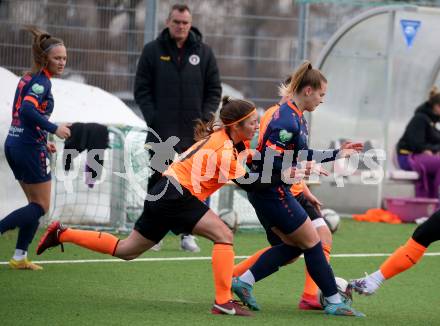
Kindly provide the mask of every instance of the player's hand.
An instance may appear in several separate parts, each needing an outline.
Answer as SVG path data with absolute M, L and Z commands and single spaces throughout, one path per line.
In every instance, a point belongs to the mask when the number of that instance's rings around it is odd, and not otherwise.
M 316 197 L 311 193 L 309 193 L 306 197 L 311 204 L 315 207 L 317 211 L 321 214 L 321 208 L 323 205 L 323 203 L 319 201 L 317 197 Z
M 294 179 L 297 182 L 301 181 L 301 180 L 309 177 L 312 175 L 324 176 L 328 176 L 329 172 L 325 169 L 323 168 L 321 164 L 317 163 L 314 161 L 302 161 L 304 162 L 299 162 L 296 167 L 292 167 L 288 172 L 290 173 L 289 177 Z
M 299 162 L 300 168 L 300 169 L 304 170 L 305 176 L 308 177 L 312 175 L 327 176 L 329 175 L 329 172 L 325 169 L 323 168 L 321 163 L 316 163 L 316 161 L 301 161 L 303 162 Z
M 69 128 L 72 125 L 70 124 L 60 124 L 57 129 L 55 133 L 59 138 L 64 139 L 69 138 L 71 134 L 71 132 Z
M 340 157 L 344 158 L 354 154 L 359 153 L 363 150 L 364 146 L 364 144 L 360 142 L 346 142 L 344 143 L 343 143 L 339 150 L 340 150 L 339 155 Z
M 46 146 L 49 153 L 55 153 L 57 150 L 55 144 L 52 142 L 47 142 Z

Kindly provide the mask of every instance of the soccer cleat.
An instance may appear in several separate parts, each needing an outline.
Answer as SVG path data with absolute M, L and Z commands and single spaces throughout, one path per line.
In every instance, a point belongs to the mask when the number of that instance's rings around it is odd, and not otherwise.
M 313 296 L 305 294 L 303 294 L 300 301 L 298 305 L 298 308 L 301 310 L 323 310 L 323 308 L 319 302 L 317 296 Z
M 233 293 L 235 293 L 243 303 L 244 305 L 248 306 L 251 310 L 258 311 L 262 308 L 257 304 L 256 299 L 253 294 L 253 286 L 242 281 L 238 278 L 234 277 L 232 281 L 232 289 Z
M 192 235 L 183 235 L 181 239 L 181 249 L 185 251 L 193 252 L 195 253 L 200 252 L 200 248 L 197 244 L 196 242 L 196 238 Z
M 357 279 L 351 280 L 349 283 L 350 288 L 352 289 L 359 294 L 368 296 L 374 294 L 380 286 L 381 284 L 377 282 L 366 273 L 365 272 L 365 277 Z
M 9 261 L 9 265 L 12 269 L 21 270 L 41 270 L 44 268 L 43 267 L 32 262 L 26 258 L 19 260 L 12 259 Z
M 244 316 L 253 316 L 253 314 L 249 311 L 243 308 L 243 306 L 236 301 L 234 300 L 230 300 L 230 301 L 224 304 L 220 304 L 214 303 L 212 310 L 211 309 L 212 314 L 223 314 L 227 315 Z
M 350 306 L 346 304 L 341 302 L 336 304 L 328 303 L 325 305 L 324 310 L 326 314 L 338 316 L 344 316 L 361 317 L 365 317 L 366 315 L 356 310 Z
M 59 241 L 59 237 L 61 233 L 65 231 L 66 229 L 59 221 L 55 221 L 50 224 L 45 233 L 40 240 L 36 251 L 37 255 L 41 255 L 46 249 L 60 245 L 61 245 L 61 251 L 64 252 L 64 248 L 62 243 Z

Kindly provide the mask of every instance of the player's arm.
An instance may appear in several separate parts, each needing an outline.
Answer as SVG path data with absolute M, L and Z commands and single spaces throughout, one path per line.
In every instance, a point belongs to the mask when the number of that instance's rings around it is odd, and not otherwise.
M 236 179 L 232 179 L 232 181 L 242 189 L 246 191 L 247 192 L 264 190 L 274 185 L 275 184 L 281 184 L 282 180 L 281 175 L 281 173 L 273 173 L 270 182 L 263 180 L 262 175 L 258 175 L 256 179 L 251 183 L 244 183 L 244 180 L 246 180 L 250 178 L 250 174 L 246 172 L 242 177 Z
M 303 183 L 303 191 L 304 197 L 319 211 L 317 212 L 321 212 L 321 208 L 323 204 L 319 200 L 310 190 L 306 183 Z
M 410 142 L 407 149 L 412 151 L 416 153 L 422 153 L 425 151 L 430 151 L 435 153 L 440 150 L 440 144 L 431 144 L 426 141 L 426 137 L 427 131 L 430 127 L 428 119 L 420 115 L 416 114 L 411 120 L 408 125 L 406 129 L 405 133 L 410 136 Z
M 313 173 L 320 175 L 328 175 L 328 172 L 324 169 L 313 164 L 306 164 L 308 165 L 293 167 L 289 167 L 281 171 L 273 170 L 270 178 L 265 178 L 263 173 L 259 174 L 255 173 L 250 174 L 246 172 L 240 177 L 231 180 L 241 188 L 247 192 L 263 190 L 272 186 L 277 185 L 284 183 L 288 181 L 296 183 L 309 176 Z M 248 182 L 250 178 L 252 178 L 252 182 Z
M 331 150 L 323 150 L 303 149 L 305 150 L 300 150 L 298 153 L 298 161 L 314 161 L 318 163 L 324 163 L 336 160 L 340 151 L 339 149 Z
M 298 122 L 292 119 L 281 120 L 276 123 L 273 123 L 269 129 L 268 127 L 268 134 L 264 136 L 263 142 L 265 143 L 264 164 L 270 164 L 270 161 L 273 160 L 273 170 L 280 171 L 291 166 L 295 166 L 294 150 L 295 146 L 295 139 L 300 132 Z M 290 160 L 290 162 L 286 161 L 283 166 L 284 160 Z
M 314 161 L 317 163 L 324 163 L 336 160 L 336 159 L 348 157 L 351 155 L 358 153 L 362 151 L 364 146 L 363 143 L 357 142 L 344 142 L 339 149 L 329 150 L 321 150 L 305 149 L 298 152 L 298 161 Z
M 53 134 L 55 133 L 58 127 L 57 125 L 52 123 L 46 119 L 44 115 L 39 112 L 42 102 L 45 97 L 50 91 L 50 85 L 40 82 L 40 84 L 36 81 L 33 85 L 29 85 L 29 89 L 23 96 L 23 101 L 20 110 L 20 118 L 22 119 L 23 123 L 30 127 L 38 127 L 44 130 Z
M 263 173 L 255 173 L 257 172 L 248 173 L 244 167 L 247 160 L 248 154 L 250 154 L 244 143 L 239 143 L 234 145 L 235 148 L 232 150 L 224 149 L 216 155 L 217 165 L 224 180 L 231 180 L 241 188 L 247 192 L 261 190 L 269 187 L 273 184 L 281 184 L 281 174 L 279 171 L 274 173 L 268 178 L 263 178 Z M 229 161 L 229 163 L 224 163 Z

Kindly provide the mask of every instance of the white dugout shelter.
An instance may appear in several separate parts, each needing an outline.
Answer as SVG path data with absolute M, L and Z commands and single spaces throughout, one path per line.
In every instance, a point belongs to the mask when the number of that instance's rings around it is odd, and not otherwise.
M 434 8 L 411 6 L 389 6 L 369 10 L 345 24 L 329 41 L 321 53 L 316 64 L 328 79 L 329 85 L 325 102 L 311 115 L 310 148 L 326 148 L 330 145 L 345 139 L 368 141 L 367 148 L 383 149 L 385 153 L 385 160 L 379 159 L 375 161 L 382 166 L 372 169 L 361 165 L 361 171 L 340 171 L 313 190 L 325 204 L 342 212 L 360 212 L 373 207 L 380 207 L 382 199 L 386 196 L 413 196 L 413 183 L 401 179 L 411 179 L 404 176 L 399 180 L 392 179 L 393 171 L 397 169 L 393 161 L 394 148 L 418 105 L 427 100 L 429 90 L 434 83 L 440 86 L 440 9 Z M 380 181 L 380 170 L 384 171 L 384 178 Z M 345 187 L 340 187 L 342 181 Z

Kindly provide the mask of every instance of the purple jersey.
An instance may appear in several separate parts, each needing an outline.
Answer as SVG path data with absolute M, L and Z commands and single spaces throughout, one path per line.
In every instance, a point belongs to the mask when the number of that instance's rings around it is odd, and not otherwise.
M 51 88 L 50 74 L 45 69 L 34 75 L 27 74 L 21 78 L 18 84 L 14 100 L 12 111 L 12 121 L 6 141 L 5 146 L 46 145 L 47 141 L 47 132 L 55 133 L 57 126 L 48 120 L 53 110 L 54 104 Z
M 262 120 L 266 119 L 270 121 L 260 125 L 260 133 L 263 135 L 259 137 L 260 141 L 256 149 L 261 153 L 261 160 L 255 160 L 252 165 L 253 170 L 261 172 L 263 167 L 264 158 L 268 150 L 275 151 L 274 160 L 274 170 L 281 170 L 283 158 L 287 150 L 293 151 L 291 166 L 296 166 L 297 161 L 301 161 L 305 160 L 309 161 L 314 160 L 317 162 L 327 162 L 335 159 L 339 150 L 329 150 L 321 151 L 313 150 L 308 148 L 308 132 L 307 123 L 301 111 L 296 107 L 295 103 L 288 101 L 277 109 L 267 113 L 272 116 L 267 117 L 263 116 Z

